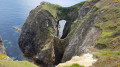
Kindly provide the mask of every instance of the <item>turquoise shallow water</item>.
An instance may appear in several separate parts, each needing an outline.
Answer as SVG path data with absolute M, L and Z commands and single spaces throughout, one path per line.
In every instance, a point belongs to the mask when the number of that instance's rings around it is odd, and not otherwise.
M 13 27 L 17 27 L 21 28 L 24 23 L 26 19 L 29 14 L 30 10 L 32 10 L 34 8 L 38 5 L 39 5 L 42 0 L 0 0 L 0 36 L 2 37 L 4 45 L 5 45 L 8 56 L 9 56 L 16 60 L 22 60 L 23 56 L 22 58 L 22 54 L 19 48 L 18 43 L 19 33 L 15 32 L 15 29 L 14 31 Z M 42 1 L 47 1 L 52 3 L 61 5 L 66 7 L 72 5 L 81 1 L 82 0 L 75 0 L 77 1 L 71 0 L 72 1 L 68 0 L 44 0 Z

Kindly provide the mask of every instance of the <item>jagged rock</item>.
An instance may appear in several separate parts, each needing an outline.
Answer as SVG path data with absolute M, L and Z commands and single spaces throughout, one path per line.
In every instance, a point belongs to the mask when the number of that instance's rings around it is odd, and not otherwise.
M 97 8 L 93 8 L 93 5 L 98 1 L 93 1 L 95 2 L 89 2 L 84 5 L 80 10 L 79 13 L 74 11 L 75 7 L 73 10 L 67 11 L 69 12 L 64 14 L 66 15 L 61 16 L 59 13 L 59 9 L 57 14 L 56 12 L 56 15 L 52 14 L 51 11 L 48 10 L 43 8 L 43 5 L 47 4 L 51 4 L 49 3 L 45 3 L 40 6 L 39 6 L 35 9 L 30 12 L 30 14 L 22 28 L 21 34 L 19 40 L 19 45 L 24 55 L 24 56 L 33 61 L 37 64 L 40 65 L 48 67 L 48 66 L 51 67 L 61 62 L 61 59 L 63 59 L 63 61 L 66 61 L 70 59 L 76 54 L 80 54 L 79 50 L 82 51 L 82 50 L 83 49 L 79 48 L 82 44 L 82 42 L 79 46 L 80 42 L 85 41 L 84 40 L 88 32 L 90 32 L 91 35 L 87 37 L 92 37 L 95 33 L 99 31 L 95 27 L 91 28 L 93 25 L 95 20 L 93 19 L 97 16 L 93 16 L 94 12 L 98 9 Z M 90 10 L 90 13 L 83 23 L 82 26 L 79 27 L 75 33 L 75 35 L 69 36 L 68 33 L 70 32 L 71 26 L 73 21 L 78 18 L 79 21 L 78 24 L 83 18 Z M 61 19 L 65 19 L 67 21 L 65 25 L 65 27 L 63 33 L 62 39 L 66 37 L 67 35 L 67 38 L 63 40 L 60 39 L 56 37 L 58 33 L 58 23 Z M 85 7 L 89 5 L 90 5 L 90 8 L 87 8 Z M 83 43 L 83 45 L 86 49 L 86 44 L 84 45 Z M 89 44 L 91 45 L 95 42 L 93 42 Z M 98 37 L 95 38 L 95 39 L 96 40 Z M 79 42 L 79 40 L 80 40 L 82 41 Z M 52 7 L 51 9 L 53 9 Z M 92 39 L 91 41 L 93 41 Z M 72 43 L 72 47 L 71 45 Z M 57 10 L 57 7 L 56 8 Z M 84 12 L 86 13 L 83 13 Z
M 0 54 L 6 54 L 6 51 L 4 46 L 2 42 L 2 38 L 0 36 Z
M 54 38 L 53 36 L 57 34 L 56 27 L 56 22 L 52 15 L 47 11 L 46 10 L 43 10 L 39 11 L 36 15 L 36 12 L 32 11 L 29 16 L 22 28 L 21 37 L 19 39 L 19 45 L 24 55 L 24 56 L 33 61 L 37 64 L 39 64 L 43 65 L 43 67 L 47 65 L 49 66 L 53 66 L 54 60 L 55 62 L 54 48 L 53 44 Z
M 75 26 L 78 26 L 74 29 L 76 29 L 72 36 L 70 35 L 69 35 L 66 37 L 69 41 L 63 56 L 62 61 L 63 62 L 70 60 L 72 57 L 78 55 L 79 57 L 79 55 L 89 51 L 87 48 L 93 45 L 95 42 L 99 37 L 101 33 L 100 29 L 96 29 L 98 28 L 93 27 L 94 23 L 96 23 L 95 21 L 99 19 L 94 19 L 98 16 L 93 14 L 95 13 L 94 12 L 98 9 L 97 8 L 92 6 L 98 1 L 93 1 L 95 2 L 87 2 L 83 5 L 79 11 L 78 22 L 76 23 L 77 25 Z M 90 8 L 88 8 L 90 9 L 86 8 L 89 4 Z M 84 18 L 85 16 L 85 20 Z
M 59 34 L 58 30 L 58 26 L 60 25 L 58 25 L 60 20 L 63 19 L 67 20 L 67 24 L 65 26 L 63 37 L 64 38 L 66 37 L 70 30 L 70 28 L 72 21 L 74 21 L 77 16 L 78 15 L 74 12 L 71 13 L 71 11 L 74 11 L 74 9 L 79 10 L 77 9 L 79 8 L 74 8 L 73 10 L 69 11 L 71 10 L 68 11 L 68 9 L 60 7 L 56 5 L 53 5 L 49 3 L 45 3 L 44 1 L 44 4 L 42 4 L 31 11 L 29 16 L 24 24 L 22 28 L 21 34 L 19 40 L 19 45 L 25 57 L 37 64 L 44 67 L 52 67 L 57 64 L 60 63 L 65 49 L 66 45 L 64 45 L 65 41 L 58 38 L 57 37 L 58 32 Z M 49 6 L 49 9 L 46 9 L 46 4 L 48 8 Z M 66 12 L 62 11 L 65 10 L 68 12 Z M 54 11 L 57 11 L 55 14 Z M 72 18 L 72 20 L 69 19 Z M 51 8 L 52 10 L 50 10 Z M 61 10 L 62 8 L 63 10 Z M 55 6 L 57 7 L 54 7 Z M 53 14 L 52 12 L 53 11 Z M 64 13 L 61 13 L 62 12 Z M 72 14 L 69 14 L 70 13 Z
M 112 11 L 112 9 L 105 11 L 109 7 L 104 7 L 105 5 L 107 6 L 112 2 L 105 4 L 104 1 L 105 0 L 90 0 L 83 5 L 83 4 L 78 4 L 74 6 L 66 8 L 63 8 L 57 5 L 53 5 L 49 3 L 45 3 L 45 2 L 36 8 L 31 11 L 30 14 L 22 28 L 21 34 L 19 40 L 19 45 L 25 57 L 26 57 L 30 60 L 43 67 L 53 67 L 57 64 L 61 62 L 64 62 L 70 60 L 72 57 L 77 55 L 78 56 L 84 53 L 92 53 L 88 48 L 92 46 L 97 43 L 98 48 L 102 44 L 106 45 L 106 42 L 100 40 L 102 39 L 106 41 L 110 40 L 108 39 L 103 39 L 105 38 L 113 37 L 114 34 L 114 38 L 118 36 L 119 36 L 119 28 L 119 23 L 113 26 L 105 26 L 103 25 L 108 23 L 107 21 L 112 19 L 115 18 L 119 18 L 119 14 L 119 9 L 117 8 L 114 11 L 116 12 L 112 14 L 118 13 L 118 15 L 116 14 L 117 17 L 113 17 L 105 18 L 109 16 L 110 15 L 104 16 L 106 13 Z M 65 28 L 64 29 L 62 39 L 58 38 L 57 36 L 59 32 L 58 25 L 59 27 L 59 21 L 63 19 L 66 20 Z M 103 35 L 103 32 L 106 33 L 107 31 L 107 34 L 112 32 L 114 28 L 118 28 L 114 30 L 118 30 L 118 31 L 114 31 L 114 32 L 118 32 L 118 33 L 115 34 L 113 33 L 108 36 L 106 34 L 104 35 L 107 37 L 100 36 Z M 119 43 L 114 43 L 113 41 L 118 42 L 118 40 L 112 40 L 112 38 L 111 38 L 111 42 L 108 43 L 113 44 L 111 43 L 116 44 L 113 46 L 119 45 Z M 118 7 L 119 7 L 119 3 L 116 3 L 117 7 Z M 114 23 L 118 23 L 116 21 L 120 19 L 116 19 Z M 102 5 L 98 4 L 102 2 Z M 101 41 L 97 42 L 95 42 L 99 40 Z M 107 1 L 107 0 L 105 1 L 106 3 Z M 114 5 L 109 5 L 112 6 Z M 113 22 L 108 22 L 111 23 Z M 105 29 L 103 28 L 106 27 Z

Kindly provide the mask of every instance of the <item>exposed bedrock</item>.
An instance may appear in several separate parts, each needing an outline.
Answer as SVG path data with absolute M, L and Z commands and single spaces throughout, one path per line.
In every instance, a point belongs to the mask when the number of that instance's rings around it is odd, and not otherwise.
M 62 33 L 68 34 L 69 29 L 70 31 L 70 24 L 72 23 L 68 21 L 74 21 L 75 15 L 74 18 L 71 20 L 67 20 L 71 18 L 72 12 L 70 16 L 68 14 L 71 12 L 66 13 L 65 16 L 61 17 L 58 10 L 58 13 L 55 14 L 58 16 L 56 16 L 49 11 L 50 10 L 44 9 L 45 4 L 46 5 L 51 5 L 55 6 L 54 5 L 49 3 L 45 3 L 43 2 L 42 4 L 31 11 L 29 16 L 24 24 L 22 28 L 21 34 L 19 40 L 19 46 L 21 49 L 25 57 L 37 64 L 44 67 L 55 67 L 53 66 L 61 62 L 62 57 L 66 46 L 64 44 L 64 40 L 62 40 L 59 38 L 57 36 L 59 32 L 58 28 L 59 24 L 58 22 L 63 19 L 64 19 L 68 22 L 67 23 L 65 27 L 65 29 L 66 31 Z M 56 9 L 51 7 L 51 9 L 56 10 Z M 67 36 L 66 34 L 64 37 Z M 59 6 L 58 8 L 60 9 Z
M 98 0 L 96 0 L 94 1 L 86 2 L 85 4 L 83 3 L 78 4 L 71 7 L 65 8 L 55 5 L 48 3 L 43 2 L 42 4 L 31 11 L 30 14 L 27 19 L 22 28 L 21 34 L 19 40 L 19 46 L 21 49 L 25 57 L 32 61 L 38 65 L 39 65 L 42 67 L 53 67 L 59 63 L 62 62 L 64 62 L 71 59 L 73 56 L 83 54 L 81 53 L 89 52 L 88 47 L 93 45 L 95 42 L 99 37 L 101 33 L 101 30 L 94 26 L 94 25 L 98 19 L 97 18 L 99 17 L 100 13 L 96 14 L 93 13 L 99 9 L 94 6 Z M 57 37 L 59 29 L 58 30 L 59 24 L 58 22 L 61 20 L 66 20 L 66 23 L 63 31 L 63 35 L 61 38 L 61 39 Z M 46 9 L 49 7 L 51 9 Z M 89 7 L 89 8 L 87 7 L 88 5 Z
M 6 50 L 2 42 L 2 38 L 0 36 L 0 54 L 6 54 Z
M 39 65 L 39 64 L 44 66 L 45 65 L 53 66 L 53 64 L 55 60 L 54 48 L 53 43 L 54 45 L 54 38 L 53 36 L 57 34 L 56 25 L 57 24 L 55 20 L 51 14 L 47 11 L 46 10 L 42 10 L 36 14 L 36 12 L 31 12 L 28 18 L 22 28 L 21 37 L 19 39 L 19 45 L 24 55 L 24 56 L 33 61 L 37 64 Z

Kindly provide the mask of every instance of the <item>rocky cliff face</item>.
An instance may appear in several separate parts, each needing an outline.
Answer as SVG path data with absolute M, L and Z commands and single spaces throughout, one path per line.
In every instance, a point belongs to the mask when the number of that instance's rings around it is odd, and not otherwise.
M 77 55 L 78 56 L 84 53 L 91 53 L 96 52 L 89 49 L 92 45 L 94 48 L 92 49 L 98 50 L 105 51 L 101 49 L 110 50 L 117 50 L 119 45 L 119 24 L 120 12 L 120 8 L 119 10 L 120 4 L 118 3 L 116 3 L 111 0 L 110 1 L 106 0 L 91 0 L 89 1 L 80 3 L 76 5 L 69 7 L 65 8 L 57 5 L 55 5 L 48 3 L 42 2 L 40 6 L 37 7 L 30 12 L 30 14 L 22 28 L 21 34 L 19 40 L 19 45 L 25 57 L 39 65 L 45 67 L 53 67 L 57 64 L 61 62 L 64 62 L 70 60 L 72 57 Z M 57 37 L 59 29 L 58 28 L 60 19 L 61 21 L 62 19 L 67 21 L 64 28 L 63 35 L 61 39 Z M 113 15 L 111 15 L 107 13 L 111 13 Z
M 4 46 L 2 42 L 2 38 L 0 36 L 0 54 L 6 54 L 6 51 Z
M 54 44 L 54 39 L 53 35 L 54 37 L 57 33 L 57 29 L 56 26 L 57 24 L 55 20 L 51 14 L 47 11 L 46 10 L 42 10 L 37 13 L 33 11 L 31 11 L 30 15 L 26 21 L 27 22 L 23 25 L 22 30 L 21 36 L 19 40 L 19 45 L 22 50 L 22 51 L 24 54 L 24 56 L 32 60 L 34 60 L 35 63 L 40 64 L 45 64 L 52 65 L 52 64 L 54 61 L 55 60 L 54 49 L 53 42 Z
M 79 21 L 75 24 L 79 24 L 78 25 L 75 29 L 74 27 L 75 31 L 73 29 L 73 33 L 72 35 L 68 35 L 68 37 L 66 39 L 68 38 L 69 42 L 68 41 L 68 45 L 65 51 L 63 58 L 62 62 L 63 60 L 63 62 L 71 59 L 73 56 L 82 54 L 82 53 L 90 51 L 88 50 L 87 49 L 88 46 L 92 46 L 98 38 L 100 36 L 101 32 L 100 30 L 93 26 L 95 22 L 97 19 L 94 19 L 98 16 L 93 14 L 95 13 L 94 12 L 98 9 L 97 8 L 92 6 L 98 1 L 93 1 L 95 2 L 89 2 L 84 4 L 80 10 L 79 12 L 79 16 L 77 20 Z M 89 7 L 90 8 L 86 8 L 88 5 L 89 5 Z M 91 4 L 90 6 L 89 4 Z
M 61 40 L 61 39 L 57 37 L 58 31 L 59 21 L 62 19 L 66 19 L 67 23 L 65 26 L 63 38 L 67 36 L 67 35 L 70 30 L 70 27 L 73 20 L 74 22 L 74 17 L 76 16 L 77 18 L 77 14 L 72 18 L 72 15 L 75 13 L 70 11 L 73 11 L 77 8 L 73 8 L 73 9 L 68 11 L 68 8 L 63 8 L 59 6 L 48 3 L 43 2 L 42 4 L 41 2 L 41 5 L 37 7 L 30 12 L 30 14 L 22 28 L 21 35 L 19 39 L 19 45 L 25 57 L 26 57 L 30 60 L 41 66 L 46 67 L 52 67 L 57 64 L 61 62 L 62 57 L 66 46 L 64 44 L 64 40 Z M 63 9 L 63 11 L 67 11 L 62 15 L 61 16 L 61 12 L 57 10 L 59 10 Z M 49 7 L 49 9 L 46 8 Z M 70 19 L 71 17 L 72 19 Z M 52 13 L 53 12 L 55 13 Z M 67 12 L 69 13 L 66 13 Z

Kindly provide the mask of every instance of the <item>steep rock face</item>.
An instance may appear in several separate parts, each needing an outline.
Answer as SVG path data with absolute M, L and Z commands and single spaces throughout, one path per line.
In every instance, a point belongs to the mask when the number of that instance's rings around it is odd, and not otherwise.
M 65 41 L 58 38 L 57 36 L 58 32 L 58 28 L 59 24 L 58 22 L 63 19 L 64 19 L 68 22 L 67 23 L 65 27 L 66 32 L 65 30 L 64 34 L 65 36 L 63 37 L 66 37 L 69 32 L 72 21 L 74 21 L 76 19 L 77 15 L 76 12 L 73 12 L 71 11 L 78 10 L 78 8 L 74 8 L 72 9 L 68 8 L 64 8 L 60 6 L 51 4 L 50 3 L 42 2 L 40 6 L 38 6 L 30 12 L 30 14 L 23 26 L 22 29 L 21 34 L 19 40 L 19 45 L 25 57 L 37 64 L 44 67 L 52 67 L 57 64 L 60 63 L 65 49 L 66 47 L 66 45 L 64 45 Z M 80 4 L 82 7 L 83 2 L 82 4 Z M 75 13 L 76 15 L 74 15 Z M 80 9 L 80 6 L 79 7 Z
M 19 41 L 19 45 L 24 55 L 24 56 L 33 61 L 37 64 L 44 67 L 52 67 L 57 64 L 61 62 L 61 61 L 64 62 L 71 59 L 74 56 L 78 55 L 78 56 L 84 53 L 91 53 L 91 50 L 89 50 L 89 47 L 94 46 L 97 48 L 102 49 L 107 47 L 112 48 L 113 48 L 114 51 L 114 48 L 119 49 L 119 47 L 117 48 L 115 47 L 119 46 L 119 30 L 120 24 L 118 23 L 120 20 L 120 9 L 117 7 L 120 7 L 119 3 L 113 3 L 113 1 L 111 0 L 108 3 L 108 0 L 91 0 L 85 3 L 74 5 L 76 6 L 69 7 L 67 8 L 61 7 L 57 5 L 51 5 L 53 4 L 43 2 L 42 4 L 31 11 L 29 16 L 22 28 L 21 37 L 20 35 Z M 67 21 L 66 22 L 65 27 L 63 33 L 62 39 L 58 38 L 57 36 L 59 32 L 58 25 L 59 27 L 59 21 L 62 20 L 62 19 Z M 114 16 L 109 15 L 108 13 L 114 14 L 112 15 Z M 108 7 L 114 7 L 113 9 Z M 114 5 L 109 5 L 112 4 Z
M 69 34 L 66 39 L 67 39 L 69 40 L 68 45 L 64 53 L 63 57 L 62 62 L 64 62 L 71 59 L 73 56 L 83 54 L 84 52 L 88 52 L 89 50 L 87 49 L 88 47 L 93 45 L 98 38 L 100 36 L 101 32 L 98 28 L 94 27 L 94 22 L 95 24 L 97 19 L 94 18 L 98 18 L 96 17 L 98 16 L 93 13 L 98 10 L 97 8 L 93 6 L 93 5 L 97 4 L 95 3 L 99 1 L 90 1 L 92 2 L 88 2 L 83 5 L 79 12 L 78 21 L 76 24 L 77 24 L 77 27 L 73 26 L 76 28 L 73 28 L 73 32 L 72 36 L 70 32 L 70 36 Z M 85 8 L 88 6 L 89 4 L 89 8 Z
M 97 19 L 95 19 L 97 15 L 94 15 L 94 13 L 97 9 L 98 8 L 92 6 L 98 1 L 89 1 L 91 2 L 87 2 L 82 6 L 81 10 L 79 5 L 78 4 L 76 8 L 74 8 L 76 5 L 74 7 L 66 8 L 56 7 L 50 5 L 52 4 L 47 3 L 47 6 L 45 5 L 46 3 L 41 3 L 43 4 L 39 6 L 30 12 L 30 14 L 22 28 L 21 37 L 20 35 L 19 41 L 19 45 L 25 57 L 26 57 L 30 60 L 34 61 L 37 64 L 44 67 L 51 67 L 61 62 L 61 59 L 63 62 L 69 60 L 75 55 L 79 55 L 84 52 L 87 51 L 87 47 L 90 46 L 92 46 L 94 43 L 98 38 L 101 32 L 98 28 L 94 27 L 93 25 Z M 62 40 L 56 37 L 58 33 L 58 21 L 62 19 L 65 19 L 67 22 L 64 29 L 62 38 L 66 38 L 63 40 Z M 75 31 L 72 35 L 68 35 L 71 33 L 70 30 L 73 31 L 71 30 L 75 29 Z M 76 20 L 78 20 L 76 24 L 72 23 Z M 96 33 L 97 31 L 97 36 L 92 36 Z M 94 38 L 91 40 L 87 38 L 89 38 Z M 75 28 L 71 27 L 72 24 Z M 78 9 L 79 6 L 79 13 L 78 11 L 77 13 Z M 81 46 L 83 47 L 85 48 L 81 48 Z M 52 7 L 47 7 L 49 6 L 51 6 Z M 89 8 L 87 7 L 88 5 L 89 7 Z M 63 16 L 61 15 L 62 13 L 63 15 Z M 51 9 L 46 9 L 49 8 Z M 81 3 L 80 5 L 82 5 Z M 56 10 L 57 8 L 58 10 Z M 65 11 L 67 12 L 64 12 Z
M 85 3 L 81 9 L 79 11 L 79 15 L 77 20 L 76 18 L 75 24 L 72 24 L 72 29 L 71 31 L 66 38 L 67 39 L 69 40 L 67 48 L 65 50 L 63 57 L 62 62 L 64 62 L 71 59 L 74 56 L 78 55 L 78 56 L 82 54 L 88 52 L 86 53 L 91 53 L 91 50 L 89 48 L 90 46 L 94 46 L 94 48 L 96 51 L 97 52 L 106 57 L 107 57 L 107 59 L 104 60 L 100 59 L 105 57 L 100 56 L 99 61 L 95 63 L 95 67 L 104 67 L 108 66 L 112 67 L 112 65 L 107 64 L 109 62 L 110 64 L 114 62 L 113 59 L 110 58 L 113 57 L 117 58 L 119 56 L 119 52 L 118 52 L 120 44 L 119 40 L 120 36 L 119 32 L 120 30 L 119 25 L 120 19 L 119 21 L 120 15 L 120 11 L 119 6 L 120 8 L 120 3 L 118 2 L 114 2 L 111 0 L 110 1 L 106 0 L 93 0 L 93 1 Z M 91 7 L 86 5 L 88 4 L 93 4 L 93 6 Z M 113 65 L 115 66 L 119 65 L 119 63 L 115 62 L 117 63 Z M 90 7 L 90 9 L 86 10 L 86 8 Z M 99 52 L 99 50 L 103 51 L 103 53 L 101 52 Z M 107 62 L 106 65 L 105 66 L 104 62 Z M 108 61 L 108 58 L 111 60 L 112 61 Z M 119 58 L 118 60 L 115 61 L 119 61 Z M 100 63 L 103 62 L 103 64 Z M 106 55 L 109 54 L 111 55 Z M 105 50 L 102 50 L 103 49 Z M 114 56 L 115 55 L 117 56 Z
M 6 54 L 6 51 L 4 46 L 2 42 L 2 38 L 0 36 L 0 54 Z
M 19 45 L 24 55 L 24 56 L 33 61 L 37 64 L 50 65 L 51 67 L 54 62 L 55 55 L 54 54 L 54 49 L 53 44 L 54 38 L 53 36 L 57 34 L 56 27 L 56 22 L 52 15 L 47 11 L 46 10 L 42 10 L 36 14 L 36 11 L 31 11 L 30 15 L 26 21 L 27 22 L 23 25 L 20 39 L 19 40 Z

